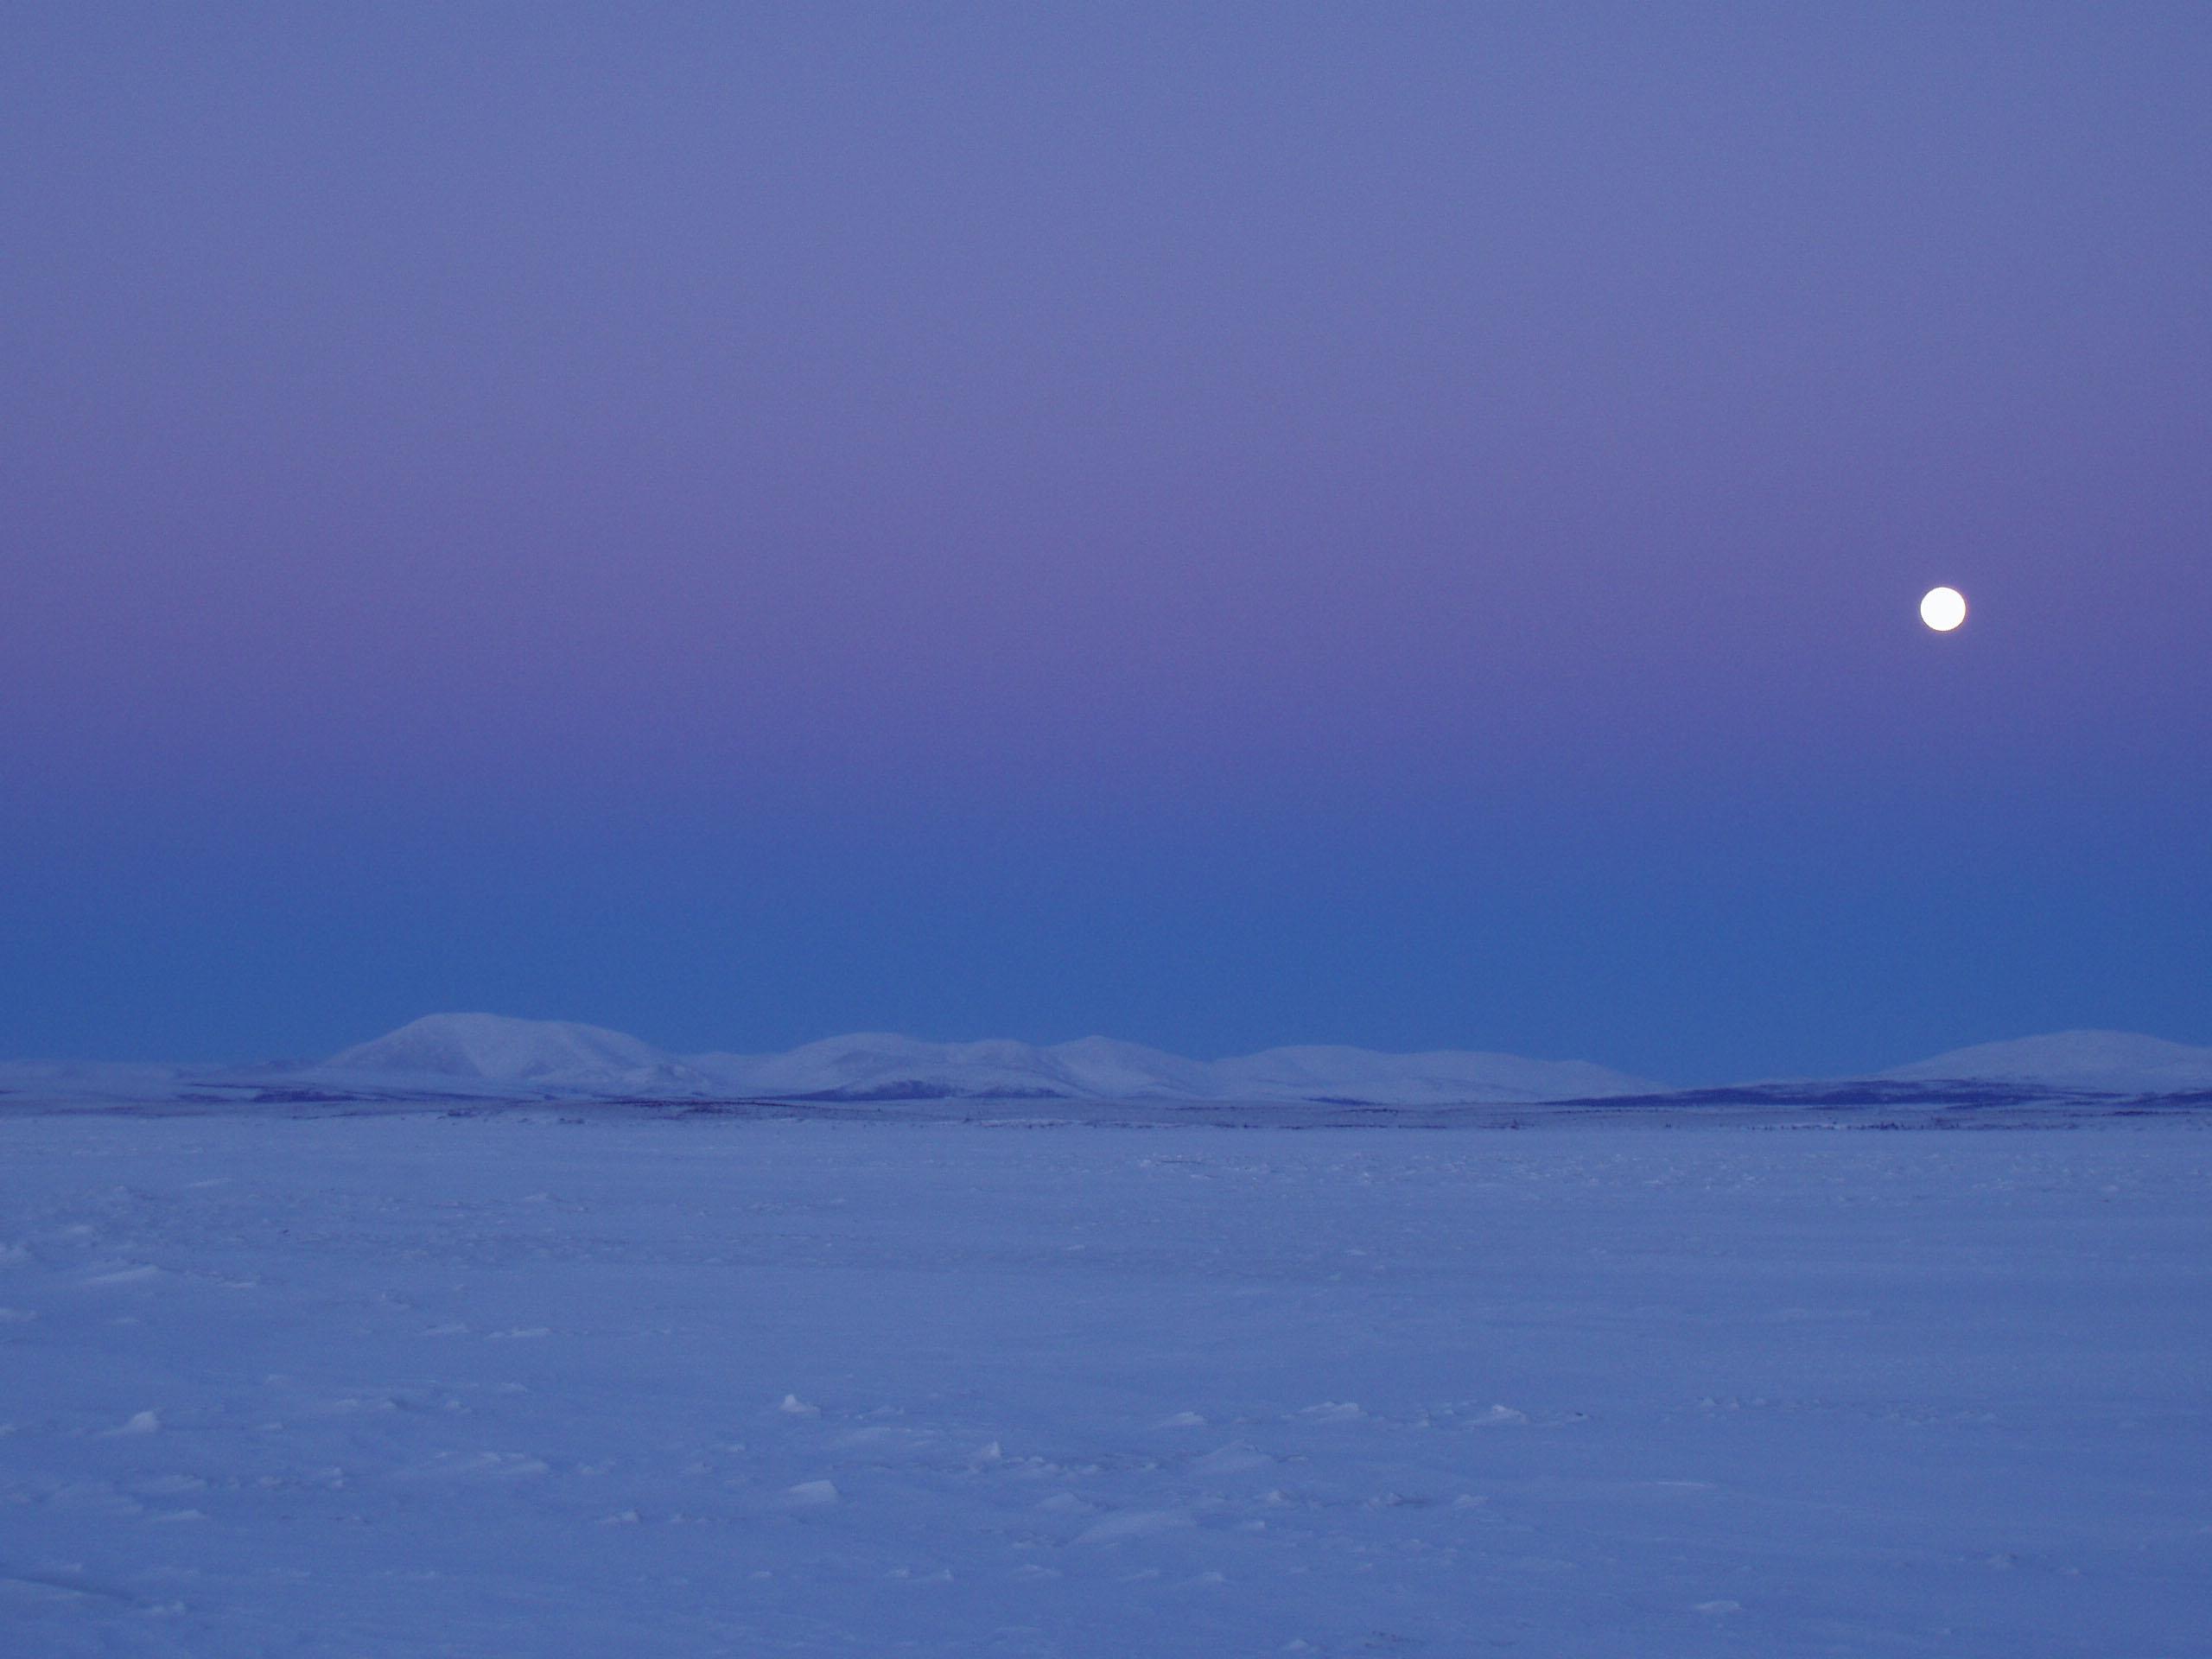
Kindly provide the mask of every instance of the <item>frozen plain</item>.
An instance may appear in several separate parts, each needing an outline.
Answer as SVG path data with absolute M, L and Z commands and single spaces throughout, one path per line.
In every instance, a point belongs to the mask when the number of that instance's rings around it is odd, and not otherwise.
M 0 1116 L 0 1650 L 11 1655 L 1205 1655 L 1319 1654 L 2171 1656 L 2212 1652 L 2212 1139 L 2191 1119 L 1962 1133 L 1580 1123 L 1508 1132 L 797 1123 L 518 1109 L 474 1116 Z

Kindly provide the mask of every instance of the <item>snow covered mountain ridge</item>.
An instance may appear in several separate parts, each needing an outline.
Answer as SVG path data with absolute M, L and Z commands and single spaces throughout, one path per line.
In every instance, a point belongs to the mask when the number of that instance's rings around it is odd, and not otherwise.
M 533 1100 L 584 1097 L 881 1103 L 978 1100 L 1283 1103 L 1352 1107 L 1499 1106 L 1633 1096 L 1695 1097 L 1595 1065 L 1453 1050 L 1399 1055 L 1342 1046 L 1288 1047 L 1208 1062 L 1097 1036 L 1046 1046 L 1007 1039 L 945 1044 L 882 1033 L 842 1035 L 776 1054 L 674 1054 L 602 1027 L 476 1014 L 429 1015 L 315 1063 L 230 1067 L 132 1064 L 0 1062 L 0 1095 L 28 1099 L 140 1101 L 314 1096 L 361 1099 L 450 1098 Z M 1887 1099 L 1921 1088 L 1953 1096 L 1982 1089 L 2019 1097 L 2179 1096 L 2212 1090 L 2212 1050 L 2125 1033 L 2076 1030 L 1961 1049 L 1859 1080 L 1851 1087 Z M 1821 1085 L 1802 1080 L 1717 1093 L 1802 1100 Z
M 1045 1046 L 1008 1039 L 939 1044 L 890 1033 L 860 1033 L 826 1039 L 781 1053 L 672 1055 L 603 1028 L 474 1014 L 432 1015 L 333 1057 L 302 1077 L 374 1078 L 416 1086 L 504 1084 L 537 1092 L 881 1101 L 983 1098 L 1313 1101 L 1366 1104 L 1512 1103 L 1648 1092 L 1659 1086 L 1595 1065 L 1455 1051 L 1399 1056 L 1342 1047 L 1284 1048 L 1217 1062 L 1195 1061 L 1139 1045 L 1096 1037 Z

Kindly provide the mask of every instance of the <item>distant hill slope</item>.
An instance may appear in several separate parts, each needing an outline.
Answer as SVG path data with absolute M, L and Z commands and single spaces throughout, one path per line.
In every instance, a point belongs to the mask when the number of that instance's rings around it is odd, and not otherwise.
M 792 1098 L 862 1099 L 996 1097 L 1137 1098 L 1211 1097 L 1211 1067 L 1156 1050 L 1096 1037 L 1046 1047 L 1002 1039 L 963 1044 L 931 1042 L 889 1033 L 858 1033 L 817 1041 L 778 1055 L 702 1054 L 691 1063 L 742 1093 Z
M 525 1085 L 545 1090 L 592 1093 L 702 1092 L 712 1087 L 709 1078 L 678 1060 L 625 1033 L 582 1024 L 523 1020 L 484 1014 L 448 1014 L 426 1016 L 371 1041 L 346 1049 L 310 1071 L 319 1076 Z
M 156 1101 L 177 1099 L 190 1090 L 195 1068 L 173 1064 L 82 1061 L 0 1061 L 0 1095 L 39 1099 L 100 1101 Z
M 1908 1081 L 1956 1081 L 2045 1084 L 2056 1088 L 2132 1095 L 2184 1092 L 2212 1089 L 2212 1048 L 2193 1046 L 2135 1033 L 2084 1029 L 1961 1048 L 1880 1074 L 1883 1077 Z
M 1006 1097 L 1241 1100 L 1409 1104 L 1456 1102 L 1524 1103 L 1560 1098 L 1643 1092 L 1657 1086 L 1581 1062 L 1556 1063 L 1481 1053 L 1387 1054 L 1351 1048 L 1285 1049 L 1218 1062 L 1195 1061 L 1142 1046 L 1096 1037 L 1046 1047 L 1006 1040 L 938 1045 L 897 1036 L 869 1034 L 834 1039 L 767 1057 L 701 1056 L 693 1064 L 755 1094 L 797 1098 L 889 1099 Z
M 1224 1096 L 1261 1099 L 1373 1102 L 1402 1104 L 1512 1103 L 1646 1094 L 1665 1087 L 1583 1061 L 1554 1062 L 1488 1052 L 1447 1051 L 1399 1055 L 1340 1046 L 1297 1046 L 1274 1049 L 1214 1065 L 1217 1084 Z
M 1383 1104 L 1512 1103 L 1645 1092 L 1659 1086 L 1592 1065 L 1469 1052 L 1392 1055 L 1351 1048 L 1291 1048 L 1218 1062 L 1201 1062 L 1099 1036 L 1049 1046 L 1007 1039 L 940 1044 L 886 1033 L 836 1037 L 779 1054 L 675 1056 L 605 1028 L 479 1014 L 438 1014 L 419 1020 L 298 1074 L 321 1084 L 345 1078 L 542 1093 L 723 1095 L 783 1099 L 878 1101 L 985 1098 L 1319 1101 Z
M 2212 1096 L 2212 1050 L 2116 1031 L 2066 1032 L 1963 1048 L 1865 1078 L 1778 1080 L 1680 1091 L 1591 1064 L 1455 1050 L 1399 1055 L 1342 1046 L 1294 1046 L 1209 1062 L 1096 1036 L 1046 1046 L 1007 1039 L 945 1044 L 884 1033 L 828 1038 L 782 1053 L 677 1055 L 602 1027 L 476 1014 L 431 1014 L 315 1063 L 235 1066 L 0 1061 L 0 1096 L 19 1101 L 132 1102 L 619 1098 L 830 1102 L 1087 1101 L 1424 1108 L 1633 1099 L 1631 1103 L 1796 1108 L 1904 1104 L 2026 1104 L 2076 1097 Z

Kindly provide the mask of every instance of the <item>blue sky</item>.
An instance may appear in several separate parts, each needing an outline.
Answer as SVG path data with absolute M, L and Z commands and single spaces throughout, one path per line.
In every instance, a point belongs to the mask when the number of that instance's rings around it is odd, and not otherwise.
M 123 7 L 14 7 L 0 22 L 0 208 L 19 231 L 0 276 L 14 398 L 0 415 L 0 1052 L 193 1058 L 317 1052 L 439 1007 L 611 1023 L 673 1047 L 768 1048 L 854 1027 L 1053 1039 L 1098 1031 L 1205 1055 L 1305 1039 L 1580 1056 L 1679 1081 L 1887 1065 L 1956 1044 L 2084 1024 L 2212 1042 L 2208 531 L 2212 24 L 2198 8 L 1249 8 Z M 1936 581 L 1968 593 L 1967 627 L 1937 639 L 1913 611 Z

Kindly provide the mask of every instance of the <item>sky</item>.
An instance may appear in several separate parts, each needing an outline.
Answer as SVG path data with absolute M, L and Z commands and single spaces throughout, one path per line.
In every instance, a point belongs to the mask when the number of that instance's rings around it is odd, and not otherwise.
M 2078 1026 L 2212 1038 L 2212 11 L 2196 5 L 136 5 L 3 3 L 0 19 L 0 1055 L 205 1059 L 316 1055 L 442 1008 L 590 1020 L 677 1050 L 772 1050 L 849 1029 L 1054 1041 L 1098 1032 L 1206 1058 L 1299 1041 L 1580 1057 L 1677 1083 L 1870 1070 L 1961 1045 Z M 1966 627 L 1933 635 L 1916 604 L 1938 582 L 1968 595 Z

